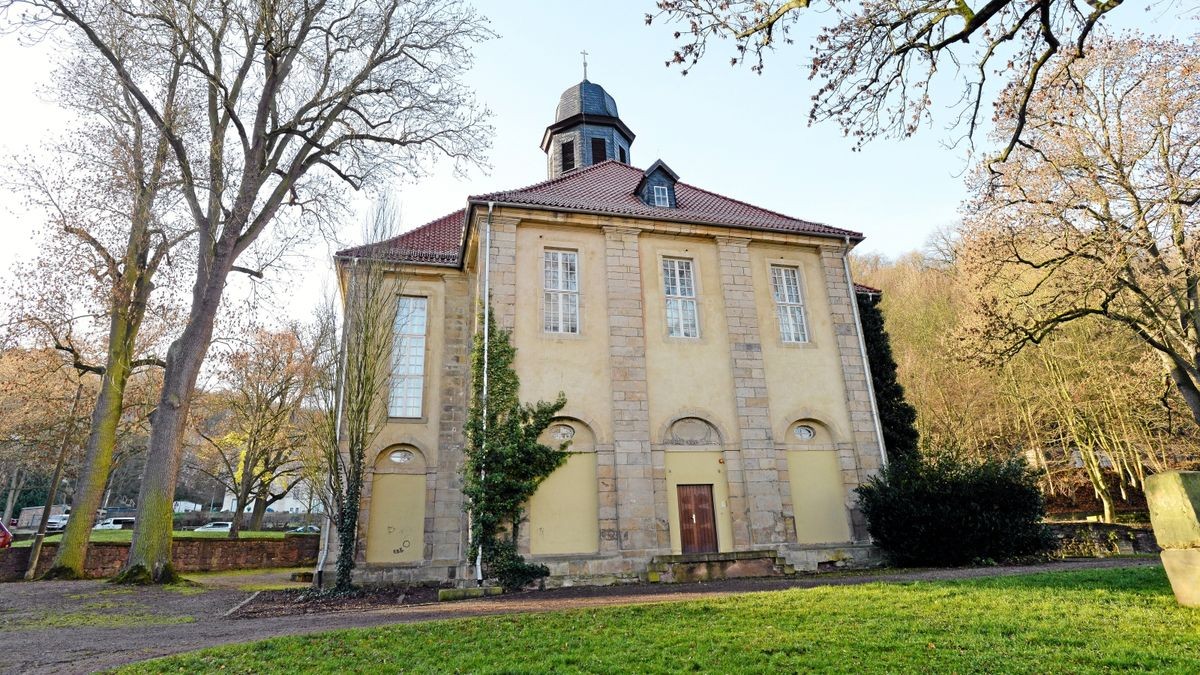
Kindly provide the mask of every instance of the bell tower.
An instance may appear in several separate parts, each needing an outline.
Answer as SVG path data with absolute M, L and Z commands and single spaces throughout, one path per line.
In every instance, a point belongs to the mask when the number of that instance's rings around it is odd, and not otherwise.
M 547 156 L 548 177 L 552 179 L 587 166 L 607 160 L 615 160 L 627 164 L 631 162 L 630 147 L 636 135 L 619 119 L 616 102 L 601 86 L 587 80 L 585 64 L 585 78 L 579 83 L 562 92 L 556 111 L 555 122 L 546 129 L 540 146 Z

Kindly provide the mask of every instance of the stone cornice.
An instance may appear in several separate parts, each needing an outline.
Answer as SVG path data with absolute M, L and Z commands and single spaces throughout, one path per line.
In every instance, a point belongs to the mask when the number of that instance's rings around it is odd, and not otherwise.
M 845 242 L 839 239 L 799 233 L 791 233 L 713 225 L 707 225 L 643 219 L 623 216 L 605 216 L 574 212 L 539 209 L 529 209 L 513 206 L 497 206 L 496 213 L 504 213 L 504 218 L 511 218 L 539 225 L 586 228 L 620 228 L 642 232 L 717 239 L 743 239 L 749 243 L 767 243 L 813 247 L 827 247 L 833 250 L 841 251 L 845 249 Z

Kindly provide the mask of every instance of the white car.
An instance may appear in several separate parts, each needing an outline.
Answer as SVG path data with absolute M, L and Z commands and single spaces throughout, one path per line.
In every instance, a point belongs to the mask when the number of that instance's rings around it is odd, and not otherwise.
M 211 522 L 195 529 L 194 532 L 222 532 L 227 533 L 231 531 L 232 526 L 232 522 L 223 522 L 220 521 L 216 522 Z
M 116 517 L 106 519 L 93 527 L 94 530 L 112 530 L 131 529 L 135 522 L 135 518 L 131 517 Z
M 65 514 L 63 515 L 52 515 L 48 518 L 46 532 L 60 532 L 64 530 L 69 520 L 69 515 Z

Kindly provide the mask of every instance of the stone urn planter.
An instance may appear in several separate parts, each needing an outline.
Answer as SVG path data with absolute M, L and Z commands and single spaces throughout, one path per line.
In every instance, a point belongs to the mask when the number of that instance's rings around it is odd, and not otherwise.
M 1149 476 L 1145 482 L 1145 491 L 1155 536 L 1162 550 L 1161 559 L 1178 603 L 1183 606 L 1200 607 L 1200 472 L 1171 471 Z

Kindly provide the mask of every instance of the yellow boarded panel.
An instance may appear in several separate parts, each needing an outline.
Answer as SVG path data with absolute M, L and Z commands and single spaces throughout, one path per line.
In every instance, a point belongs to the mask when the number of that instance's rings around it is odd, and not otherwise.
M 789 451 L 787 455 L 798 542 L 810 544 L 848 542 L 851 538 L 845 504 L 845 493 L 837 451 Z
M 595 452 L 571 454 L 567 462 L 541 483 L 529 503 L 530 553 L 536 555 L 595 553 L 599 549 L 598 493 Z
M 421 562 L 424 557 L 424 524 L 426 493 L 426 476 L 422 474 L 400 474 L 378 473 L 373 478 L 372 494 L 370 505 L 366 558 L 368 563 L 392 563 Z

